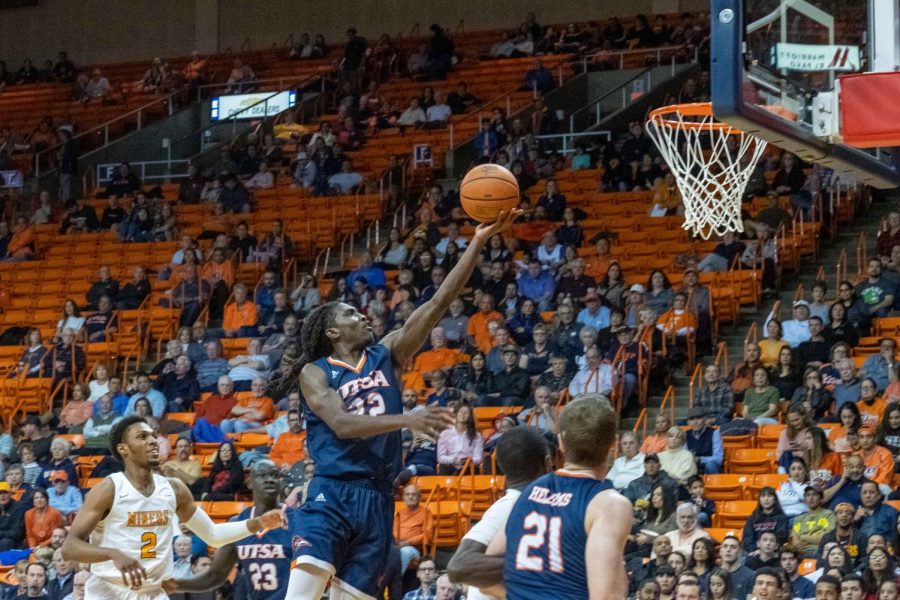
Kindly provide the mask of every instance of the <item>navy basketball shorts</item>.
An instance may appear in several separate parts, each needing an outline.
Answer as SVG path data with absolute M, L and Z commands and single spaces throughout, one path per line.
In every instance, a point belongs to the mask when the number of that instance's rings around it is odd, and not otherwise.
M 388 485 L 365 479 L 344 481 L 314 476 L 308 487 L 306 501 L 291 521 L 290 529 L 293 554 L 292 566 L 309 564 L 327 571 L 334 576 L 334 582 L 345 590 L 360 596 L 375 598 L 382 590 L 392 539 L 394 500 Z

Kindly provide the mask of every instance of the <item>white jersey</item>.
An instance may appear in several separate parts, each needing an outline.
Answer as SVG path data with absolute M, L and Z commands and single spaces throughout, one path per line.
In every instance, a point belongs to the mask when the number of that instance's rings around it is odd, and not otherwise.
M 139 591 L 151 591 L 160 589 L 162 581 L 172 577 L 174 568 L 173 557 L 173 543 L 177 526 L 176 508 L 177 504 L 175 492 L 168 480 L 162 476 L 153 473 L 154 491 L 150 496 L 145 496 L 130 483 L 124 473 L 119 472 L 108 476 L 115 486 L 113 503 L 108 514 L 98 525 L 89 537 L 92 545 L 118 549 L 128 556 L 140 561 L 147 574 Z M 90 570 L 92 574 L 120 587 L 124 587 L 121 573 L 111 561 L 92 564 Z
M 480 543 L 487 547 L 498 531 L 505 530 L 506 524 L 513 507 L 521 494 L 521 490 L 508 489 L 505 494 L 487 509 L 481 520 L 468 531 L 463 538 Z M 466 596 L 467 600 L 487 600 L 489 597 L 481 593 L 479 589 L 470 585 Z

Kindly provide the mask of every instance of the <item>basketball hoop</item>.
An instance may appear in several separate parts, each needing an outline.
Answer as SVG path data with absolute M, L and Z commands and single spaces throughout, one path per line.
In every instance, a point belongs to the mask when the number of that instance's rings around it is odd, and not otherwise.
M 663 107 L 650 112 L 646 130 L 672 171 L 684 203 L 685 221 L 683 228 L 706 239 L 714 235 L 720 236 L 729 231 L 742 233 L 741 200 L 750 177 L 766 146 L 765 141 L 716 120 L 712 114 L 712 103 L 690 103 Z

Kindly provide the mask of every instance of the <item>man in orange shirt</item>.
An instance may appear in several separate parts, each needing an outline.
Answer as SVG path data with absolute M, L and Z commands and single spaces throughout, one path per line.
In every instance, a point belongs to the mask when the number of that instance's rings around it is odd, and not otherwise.
M 869 423 L 865 423 L 858 429 L 858 436 L 860 449 L 858 453 L 864 461 L 864 476 L 878 484 L 880 489 L 885 496 L 889 495 L 892 491 L 891 485 L 894 473 L 894 461 L 891 452 L 886 448 L 875 443 L 876 437 L 876 427 Z
M 302 430 L 302 423 L 299 411 L 291 410 L 288 414 L 288 425 L 289 429 L 278 436 L 269 453 L 269 458 L 283 470 L 287 470 L 296 463 L 305 459 L 306 455 L 305 448 L 306 433 Z
M 221 248 L 215 248 L 212 253 L 211 260 L 204 265 L 201 274 L 201 278 L 207 281 L 213 288 L 219 281 L 223 282 L 230 289 L 234 282 L 233 262 L 226 260 L 225 251 Z
M 609 268 L 610 263 L 615 260 L 615 256 L 610 253 L 610 242 L 608 238 L 602 236 L 596 238 L 594 242 L 595 252 L 586 258 L 585 274 L 599 280 L 605 276 Z
M 225 307 L 223 325 L 223 330 L 225 337 L 251 337 L 256 333 L 255 328 L 258 318 L 258 308 L 256 304 L 248 300 L 248 291 L 246 285 L 238 283 L 234 288 L 234 301 Z
M 464 360 L 464 356 L 459 350 L 447 348 L 447 338 L 443 328 L 438 326 L 433 329 L 430 336 L 431 344 L 432 348 L 418 355 L 415 359 L 413 370 L 421 374 L 428 373 L 440 369 L 448 369 Z
M 239 398 L 230 411 L 232 418 L 223 419 L 220 425 L 221 430 L 225 433 L 240 433 L 260 427 L 274 417 L 274 404 L 271 398 L 265 395 L 265 381 L 258 378 L 251 382 L 251 393 L 248 397 Z
M 488 326 L 491 321 L 498 321 L 502 323 L 504 320 L 502 315 L 494 309 L 494 298 L 489 294 L 483 294 L 479 301 L 479 311 L 474 314 L 469 318 L 467 328 L 467 333 L 470 343 L 485 353 L 490 352 L 492 345 L 492 336 Z
M 401 573 L 405 573 L 411 561 L 421 559 L 421 554 L 419 550 L 423 545 L 426 539 L 426 534 L 431 534 L 432 522 L 432 516 L 429 510 L 425 507 L 420 506 L 421 495 L 416 485 L 410 484 L 404 488 L 403 495 L 404 508 L 397 511 L 395 515 L 393 533 L 395 539 L 400 547 L 401 561 Z

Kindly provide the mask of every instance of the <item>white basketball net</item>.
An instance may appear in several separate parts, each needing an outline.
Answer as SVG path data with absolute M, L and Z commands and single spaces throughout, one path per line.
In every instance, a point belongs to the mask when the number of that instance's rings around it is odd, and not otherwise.
M 765 141 L 717 122 L 713 116 L 685 116 L 674 105 L 671 111 L 661 111 L 651 117 L 647 124 L 647 133 L 655 143 L 675 177 L 683 201 L 685 221 L 682 227 L 707 240 L 713 235 L 720 236 L 728 231 L 742 232 L 741 201 L 749 179 L 766 146 Z M 734 138 L 734 144 L 729 148 L 728 138 Z

